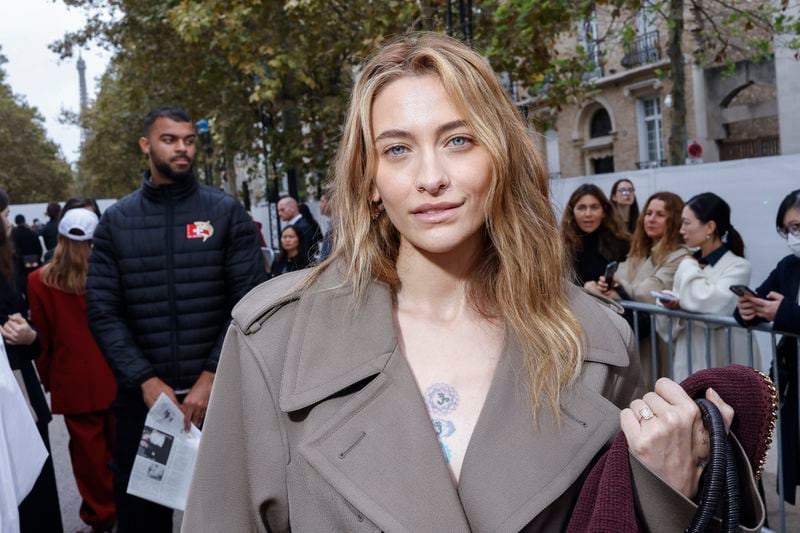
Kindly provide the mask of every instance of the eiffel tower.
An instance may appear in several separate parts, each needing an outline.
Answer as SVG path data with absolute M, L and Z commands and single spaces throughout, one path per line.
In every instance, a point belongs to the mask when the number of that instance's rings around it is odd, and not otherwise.
M 88 98 L 86 80 L 85 72 L 86 70 L 86 64 L 79 52 L 79 58 L 77 62 L 77 68 L 79 76 L 80 100 L 80 115 L 83 115 L 88 103 Z M 85 132 L 83 127 L 81 127 L 81 146 L 85 139 Z

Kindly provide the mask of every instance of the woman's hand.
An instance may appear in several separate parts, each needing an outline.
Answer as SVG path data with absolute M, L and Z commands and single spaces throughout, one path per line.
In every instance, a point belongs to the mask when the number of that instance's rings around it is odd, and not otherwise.
M 597 281 L 593 281 L 585 282 L 584 287 L 587 290 L 611 299 L 619 300 L 620 298 L 616 291 L 610 288 L 604 276 L 600 276 Z
M 765 299 L 746 294 L 738 299 L 737 305 L 741 317 L 745 320 L 751 320 L 756 317 L 760 317 L 770 322 L 774 321 L 778 309 L 784 297 L 783 295 L 774 291 L 770 291 Z
M 676 310 L 680 309 L 680 301 L 676 296 L 674 300 L 667 300 L 657 299 L 657 301 L 661 303 L 664 307 L 672 310 Z M 670 290 L 664 290 L 660 292 L 674 296 L 676 295 Z
M 700 478 L 709 455 L 709 436 L 702 423 L 702 417 L 698 406 L 676 382 L 662 377 L 657 381 L 654 392 L 647 393 L 642 399 L 635 400 L 620 415 L 621 426 L 628 442 L 629 448 L 640 461 L 675 489 L 690 499 L 696 495 Z M 725 422 L 726 430 L 730 427 L 734 414 L 733 408 L 724 402 L 712 389 L 708 389 L 705 397 L 719 408 Z
M 7 343 L 11 345 L 31 345 L 36 339 L 37 333 L 19 313 L 14 313 L 8 317 L 7 322 L 0 327 L 0 333 L 5 338 Z
M 756 311 L 754 299 L 748 294 L 739 297 L 737 302 L 737 306 L 739 313 L 743 320 L 749 321 L 754 319 L 756 315 Z
M 772 291 L 767 294 L 767 299 L 754 299 L 754 306 L 756 315 L 765 319 L 770 322 L 774 321 L 778 309 L 784 297 L 779 293 Z

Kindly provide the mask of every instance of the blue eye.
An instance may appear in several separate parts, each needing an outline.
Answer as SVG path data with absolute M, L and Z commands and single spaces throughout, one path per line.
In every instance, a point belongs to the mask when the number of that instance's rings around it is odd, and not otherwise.
M 407 150 L 406 147 L 400 145 L 397 145 L 390 147 L 387 151 L 390 155 L 395 156 L 400 156 L 405 154 Z
M 470 144 L 470 139 L 464 136 L 459 136 L 452 138 L 448 143 L 455 147 L 461 147 L 466 146 L 469 142 Z

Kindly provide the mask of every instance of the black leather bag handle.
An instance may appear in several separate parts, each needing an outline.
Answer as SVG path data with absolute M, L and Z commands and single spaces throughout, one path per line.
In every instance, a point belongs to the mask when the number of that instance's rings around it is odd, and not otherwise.
M 716 511 L 722 506 L 722 532 L 734 532 L 738 530 L 740 519 L 740 499 L 738 475 L 732 445 L 726 432 L 722 415 L 713 403 L 705 399 L 698 399 L 696 402 L 701 411 L 704 426 L 710 435 L 710 452 L 709 459 L 701 480 L 702 485 L 697 512 L 686 532 L 697 533 L 708 531 Z

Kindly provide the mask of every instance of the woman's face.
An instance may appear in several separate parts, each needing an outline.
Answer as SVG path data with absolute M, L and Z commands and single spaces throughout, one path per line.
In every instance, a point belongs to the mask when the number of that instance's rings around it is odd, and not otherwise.
M 644 213 L 644 228 L 646 235 L 655 241 L 659 240 L 665 234 L 668 216 L 668 212 L 664 201 L 657 199 L 653 199 L 648 204 Z
M 290 228 L 283 231 L 281 235 L 281 245 L 287 253 L 291 253 L 297 251 L 299 248 L 299 238 L 297 234 L 294 230 Z
M 686 245 L 690 247 L 698 247 L 708 240 L 707 236 L 714 234 L 714 228 L 710 222 L 706 223 L 701 222 L 697 217 L 694 212 L 689 206 L 684 206 L 682 213 L 682 221 L 680 231 Z
M 465 124 L 465 117 L 454 105 L 436 76 L 406 76 L 391 82 L 376 96 L 372 109 L 372 132 L 377 154 L 377 169 L 373 186 L 373 201 L 381 199 L 387 215 L 401 236 L 401 246 L 410 245 L 420 251 L 431 253 L 446 253 L 465 245 L 479 245 L 486 216 L 485 204 L 491 181 L 491 161 L 487 150 L 477 142 L 474 132 Z
M 632 205 L 636 199 L 635 194 L 635 189 L 632 183 L 628 181 L 621 181 L 618 185 L 613 198 L 616 203 L 620 205 Z
M 595 196 L 587 194 L 580 197 L 575 205 L 573 209 L 573 214 L 577 224 L 581 231 L 588 234 L 597 230 L 600 226 L 605 216 L 601 202 Z
M 783 228 L 788 229 L 800 226 L 800 208 L 794 207 L 787 210 L 783 220 Z

